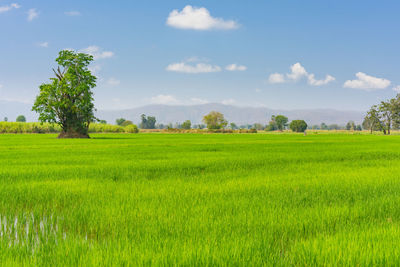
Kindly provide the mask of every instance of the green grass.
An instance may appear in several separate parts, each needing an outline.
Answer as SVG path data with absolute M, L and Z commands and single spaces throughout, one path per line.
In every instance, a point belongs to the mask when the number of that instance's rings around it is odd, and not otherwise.
M 380 136 L 337 134 L 312 135 L 280 134 L 235 134 L 231 135 L 213 134 L 207 135 L 185 134 L 93 134 L 91 140 L 58 140 L 55 135 L 0 135 L 0 265 L 79 265 L 83 266 L 116 265 L 238 265 L 243 266 L 266 265 L 334 265 L 396 265 L 400 259 L 400 136 Z

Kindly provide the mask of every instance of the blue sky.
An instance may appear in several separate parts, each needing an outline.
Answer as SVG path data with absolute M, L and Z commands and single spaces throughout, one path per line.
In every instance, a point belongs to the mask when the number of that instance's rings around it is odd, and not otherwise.
M 345 110 L 364 110 L 381 100 L 393 97 L 399 91 L 400 35 L 399 1 L 341 1 L 284 1 L 129 1 L 8 1 L 0 0 L 0 100 L 26 102 L 33 102 L 38 92 L 38 86 L 52 76 L 51 68 L 56 66 L 54 61 L 59 50 L 70 49 L 92 53 L 96 59 L 91 68 L 99 78 L 95 93 L 97 109 L 122 109 L 156 103 L 189 105 L 198 103 L 217 102 L 245 106 L 264 106 L 277 109 L 331 108 Z

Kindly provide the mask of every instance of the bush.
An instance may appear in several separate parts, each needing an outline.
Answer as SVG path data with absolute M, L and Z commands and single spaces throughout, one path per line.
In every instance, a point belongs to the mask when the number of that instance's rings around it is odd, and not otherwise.
M 37 122 L 33 123 L 11 122 L 0 122 L 0 133 L 42 133 L 61 133 L 61 128 L 58 124 L 42 123 Z M 89 133 L 123 133 L 127 132 L 132 133 L 138 133 L 137 125 L 129 125 L 125 127 L 115 125 L 96 123 L 91 123 L 89 129 Z
M 126 133 L 138 133 L 139 131 L 138 127 L 136 126 L 137 125 L 131 124 L 125 127 L 124 128 Z
M 292 131 L 295 132 L 304 132 L 307 128 L 307 123 L 303 120 L 293 120 L 290 124 L 289 126 Z

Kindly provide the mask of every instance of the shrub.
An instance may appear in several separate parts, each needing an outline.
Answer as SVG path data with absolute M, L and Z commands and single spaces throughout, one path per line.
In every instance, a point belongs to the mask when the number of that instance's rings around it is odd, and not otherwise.
M 138 133 L 139 131 L 138 127 L 136 126 L 137 125 L 131 124 L 125 127 L 124 128 L 126 133 Z

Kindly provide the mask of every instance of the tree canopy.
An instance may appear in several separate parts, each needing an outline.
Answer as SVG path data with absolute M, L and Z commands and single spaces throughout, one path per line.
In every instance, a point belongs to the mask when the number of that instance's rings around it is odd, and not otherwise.
M 225 119 L 223 114 L 219 112 L 215 111 L 211 111 L 210 113 L 204 116 L 202 121 L 206 124 L 208 129 L 220 129 L 225 127 L 228 123 Z
M 307 128 L 307 123 L 303 120 L 293 120 L 290 124 L 289 126 L 292 131 L 295 132 L 305 132 L 305 131 Z
M 16 122 L 26 122 L 26 117 L 24 115 L 20 115 L 16 118 Z
M 398 127 L 400 126 L 400 93 L 396 97 L 391 99 L 387 101 L 381 101 L 381 103 L 377 105 L 372 106 L 364 118 L 363 126 L 371 131 L 371 134 L 375 130 L 381 131 L 385 134 L 390 134 L 393 126 Z
M 93 56 L 83 53 L 79 53 L 69 50 L 61 50 L 56 60 L 58 64 L 57 69 L 53 69 L 55 77 L 50 79 L 50 83 L 44 83 L 39 87 L 40 91 L 33 106 L 32 110 L 39 112 L 39 121 L 59 124 L 62 130 L 59 136 L 61 138 L 89 138 L 88 132 L 89 124 L 95 120 L 94 111 L 93 94 L 92 90 L 96 85 L 96 77 L 92 75 L 88 67 L 93 60 Z

